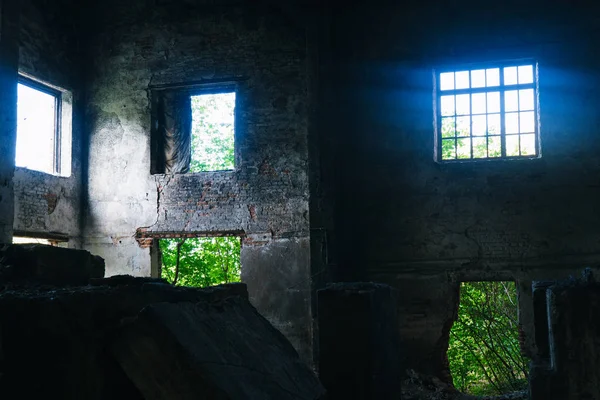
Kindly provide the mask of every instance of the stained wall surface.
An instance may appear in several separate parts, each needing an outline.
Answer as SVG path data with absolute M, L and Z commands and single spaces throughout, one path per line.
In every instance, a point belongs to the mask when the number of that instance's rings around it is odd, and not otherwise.
M 243 281 L 247 283 L 251 302 L 289 338 L 305 359 L 309 359 L 311 343 L 308 188 L 306 35 L 303 28 L 295 26 L 274 8 L 264 5 L 249 5 L 245 2 L 196 5 L 185 2 L 154 2 L 141 0 L 123 4 L 115 2 L 107 15 L 104 5 L 96 11 L 98 26 L 91 29 L 88 59 L 90 63 L 86 124 L 89 135 L 89 180 L 85 228 L 85 248 L 105 258 L 108 276 L 123 273 L 144 276 L 152 274 L 149 241 L 135 239 L 178 234 L 234 233 L 244 236 L 241 256 Z M 235 119 L 236 171 L 169 175 L 150 175 L 151 91 L 162 85 L 188 85 L 231 81 L 237 84 Z
M 550 3 L 429 2 L 373 7 L 365 2 L 354 7 L 340 8 L 331 17 L 331 49 L 334 61 L 331 74 L 336 97 L 332 118 L 337 122 L 336 137 L 341 175 L 337 184 L 336 209 L 336 239 L 338 262 L 334 279 L 375 280 L 400 287 L 401 331 L 407 364 L 433 366 L 423 358 L 439 359 L 443 349 L 436 350 L 453 316 L 456 296 L 452 288 L 462 279 L 529 279 L 551 274 L 553 270 L 587 266 L 600 263 L 599 205 L 600 142 L 597 135 L 599 96 L 598 60 L 594 51 L 599 40 L 589 8 Z M 533 160 L 474 162 L 445 164 L 434 161 L 433 68 L 518 59 L 533 58 L 539 62 L 539 88 L 542 158 Z
M 63 128 L 71 130 L 69 139 L 65 131 L 64 140 L 71 140 L 71 173 L 67 176 L 58 176 L 18 167 L 14 170 L 14 229 L 19 235 L 58 234 L 62 237 L 69 236 L 69 247 L 81 247 L 81 226 L 80 213 L 82 182 L 81 155 L 82 140 L 81 131 L 81 75 L 78 55 L 80 50 L 76 28 L 77 24 L 76 9 L 65 2 L 54 4 L 38 0 L 21 1 L 21 19 L 19 57 L 19 72 L 69 92 L 63 99 L 63 108 L 69 107 L 73 119 L 63 124 Z
M 299 1 L 275 7 L 274 2 L 159 0 L 137 0 L 126 3 L 114 1 L 86 6 L 86 21 L 74 36 L 68 21 L 78 20 L 77 14 L 60 17 L 44 7 L 45 2 L 24 3 L 20 69 L 71 90 L 85 102 L 85 135 L 80 135 L 81 168 L 74 150 L 73 179 L 48 177 L 17 169 L 15 177 L 15 227 L 21 230 L 57 231 L 77 236 L 77 215 L 84 212 L 84 247 L 106 259 L 108 274 L 152 275 L 150 239 L 167 235 L 229 233 L 243 236 L 242 275 L 256 308 L 289 337 L 306 360 L 310 358 L 313 331 L 314 289 L 328 281 L 380 281 L 399 288 L 399 331 L 405 366 L 440 375 L 444 367 L 445 341 L 457 308 L 457 285 L 462 280 L 518 280 L 526 348 L 535 353 L 530 315 L 531 281 L 568 276 L 582 267 L 600 264 L 599 204 L 600 146 L 596 132 L 600 102 L 599 62 L 595 55 L 599 39 L 593 18 L 595 11 L 584 4 L 574 8 L 558 2 L 450 3 L 437 0 L 399 5 L 367 2 L 293 8 Z M 542 158 L 534 160 L 440 163 L 434 159 L 433 69 L 472 63 L 488 63 L 529 57 L 538 61 Z M 236 135 L 236 171 L 173 175 L 150 174 L 151 90 L 166 85 L 224 82 L 237 82 Z M 12 166 L 0 163 L 0 236 L 9 237 L 12 224 L 11 180 Z M 2 80 L 16 69 L 14 53 L 2 61 Z M 84 90 L 78 87 L 76 58 L 83 61 Z M 10 55 L 10 42 L 3 33 L 0 50 Z M 0 118 L 9 122 L 13 111 L 1 107 Z M 77 197 L 77 179 L 85 181 L 82 198 Z M 0 101 L 11 101 L 3 90 Z

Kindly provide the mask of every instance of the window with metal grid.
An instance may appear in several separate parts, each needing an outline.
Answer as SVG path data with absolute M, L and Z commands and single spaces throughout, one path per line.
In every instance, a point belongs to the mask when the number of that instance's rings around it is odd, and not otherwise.
M 436 160 L 441 161 L 457 161 L 491 159 L 511 159 L 536 158 L 540 156 L 540 151 L 538 107 L 537 64 L 533 62 L 518 62 L 488 65 L 483 68 L 444 70 L 436 72 L 436 107 L 437 137 Z

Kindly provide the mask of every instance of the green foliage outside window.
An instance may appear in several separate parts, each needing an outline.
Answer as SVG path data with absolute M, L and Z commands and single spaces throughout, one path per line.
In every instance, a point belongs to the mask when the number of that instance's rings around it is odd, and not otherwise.
M 470 133 L 468 124 L 462 123 L 456 124 L 454 118 L 442 118 L 442 159 L 471 159 L 471 145 L 473 153 L 472 154 L 473 158 L 495 158 L 501 156 L 501 138 L 498 133 L 490 129 L 487 133 L 488 136 L 475 137 L 469 137 Z M 519 155 L 519 143 L 517 140 L 516 155 Z M 489 136 L 490 135 L 499 135 L 497 136 Z
M 463 282 L 461 286 L 460 303 L 458 317 L 451 330 L 448 350 L 447 354 L 455 387 L 465 393 L 476 395 L 496 395 L 527 389 L 528 366 L 529 360 L 521 354 L 519 342 L 516 286 L 514 282 Z
M 192 116 L 192 150 L 190 166 L 190 172 L 229 170 L 234 169 L 234 122 L 235 92 L 222 93 L 191 96 Z
M 206 287 L 215 285 L 240 281 L 240 273 L 241 267 L 240 258 L 241 242 L 239 237 L 202 237 L 198 238 L 176 239 L 160 239 L 160 246 L 162 261 L 162 267 L 161 276 L 169 282 L 184 286 L 201 287 Z M 179 264 L 177 269 L 178 260 Z

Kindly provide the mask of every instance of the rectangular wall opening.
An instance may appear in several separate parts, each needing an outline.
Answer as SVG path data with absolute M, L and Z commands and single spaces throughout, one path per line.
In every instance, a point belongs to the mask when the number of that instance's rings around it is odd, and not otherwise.
M 240 282 L 241 264 L 240 256 L 241 252 L 241 238 L 237 236 L 216 236 L 212 237 L 172 238 L 159 239 L 160 277 L 173 284 L 194 287 L 207 287 L 227 283 Z
M 13 236 L 13 244 L 39 244 L 60 247 L 64 247 L 64 248 L 68 247 L 68 241 L 64 240 L 54 239 L 35 237 L 17 236 Z
M 483 281 L 481 282 L 460 282 L 460 300 L 458 316 L 451 329 L 447 354 L 450 370 L 454 385 L 458 390 L 471 395 L 489 396 L 526 391 L 528 386 L 529 360 L 522 354 L 519 337 L 518 305 L 517 288 L 514 281 Z
M 191 153 L 190 172 L 197 172 L 233 170 L 235 166 L 234 137 L 234 130 L 235 92 L 223 92 L 195 95 L 191 96 L 192 120 Z

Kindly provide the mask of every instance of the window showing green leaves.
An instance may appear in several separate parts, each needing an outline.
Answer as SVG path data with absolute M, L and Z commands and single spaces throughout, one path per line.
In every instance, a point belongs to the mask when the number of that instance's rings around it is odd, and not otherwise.
M 192 121 L 191 154 L 190 172 L 234 170 L 234 126 L 235 92 L 191 95 Z
M 164 239 L 160 239 L 159 244 L 162 264 L 161 269 L 161 277 L 173 284 L 196 287 L 207 287 L 215 285 L 236 282 L 240 282 L 241 266 L 241 241 L 239 237 L 231 236 L 207 237 Z
M 468 160 L 504 158 L 534 158 L 540 155 L 538 112 L 537 64 L 533 63 L 514 63 L 490 66 L 485 68 L 445 71 L 436 73 L 436 83 L 437 157 L 438 161 Z

